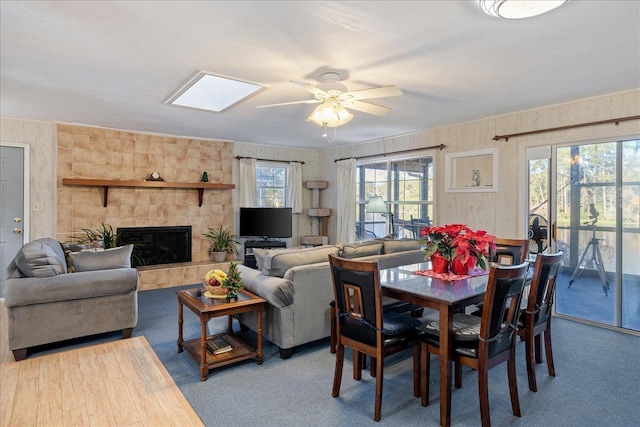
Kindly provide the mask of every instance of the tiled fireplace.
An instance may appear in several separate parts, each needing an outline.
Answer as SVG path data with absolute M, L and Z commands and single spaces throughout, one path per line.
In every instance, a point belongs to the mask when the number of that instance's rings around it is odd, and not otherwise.
M 158 171 L 166 182 L 199 182 L 203 172 L 207 171 L 210 183 L 232 183 L 233 148 L 232 143 L 144 134 L 100 128 L 57 124 L 57 237 L 61 242 L 82 234 L 82 229 L 96 230 L 102 220 L 115 230 L 122 227 L 192 226 L 191 262 L 144 267 L 139 268 L 141 280 L 140 289 L 147 289 L 187 284 L 200 282 L 212 265 L 208 252 L 208 242 L 202 235 L 208 228 L 223 225 L 233 228 L 232 192 L 223 188 L 204 191 L 202 206 L 199 206 L 197 190 L 178 188 L 145 188 L 111 187 L 108 192 L 108 203 L 106 207 L 102 187 L 62 185 L 62 178 L 77 178 L 103 180 L 143 180 L 153 171 Z

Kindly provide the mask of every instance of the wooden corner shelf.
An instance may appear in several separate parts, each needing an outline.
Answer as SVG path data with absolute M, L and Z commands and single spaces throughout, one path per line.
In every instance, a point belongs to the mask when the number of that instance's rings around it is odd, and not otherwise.
M 199 198 L 199 206 L 202 206 L 204 189 L 225 190 L 235 189 L 235 184 L 206 183 L 202 182 L 195 183 L 181 182 L 149 181 L 121 180 L 78 179 L 70 178 L 62 178 L 62 185 L 102 187 L 104 191 L 103 207 L 107 207 L 108 203 L 108 193 L 110 187 L 150 188 L 192 188 L 198 190 Z

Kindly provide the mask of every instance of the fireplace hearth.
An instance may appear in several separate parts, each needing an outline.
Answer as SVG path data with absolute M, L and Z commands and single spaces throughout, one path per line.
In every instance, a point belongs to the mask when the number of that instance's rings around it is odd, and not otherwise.
M 134 243 L 134 255 L 132 258 L 133 267 L 165 264 L 191 262 L 192 258 L 191 246 L 192 232 L 192 226 L 162 226 L 160 227 L 122 227 L 117 229 L 117 233 L 119 237 L 120 244 Z

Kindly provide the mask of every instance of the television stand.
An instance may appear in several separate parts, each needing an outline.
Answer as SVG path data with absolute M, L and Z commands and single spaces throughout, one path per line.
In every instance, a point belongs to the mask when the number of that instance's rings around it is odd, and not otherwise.
M 254 248 L 266 249 L 277 248 L 286 248 L 286 242 L 278 240 L 270 240 L 266 239 L 264 240 L 248 240 L 244 242 L 244 260 L 243 264 L 250 268 L 257 269 L 257 265 L 255 257 L 253 253 Z

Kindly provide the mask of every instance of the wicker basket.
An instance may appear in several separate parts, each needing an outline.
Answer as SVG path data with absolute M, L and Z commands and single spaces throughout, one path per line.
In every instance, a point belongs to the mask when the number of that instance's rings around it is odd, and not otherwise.
M 211 295 L 218 296 L 225 296 L 228 294 L 228 290 L 225 288 L 221 286 L 213 286 L 206 284 L 204 284 L 205 291 L 210 293 Z

